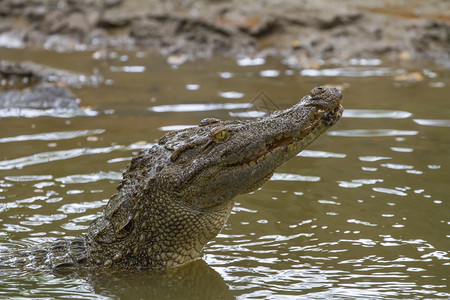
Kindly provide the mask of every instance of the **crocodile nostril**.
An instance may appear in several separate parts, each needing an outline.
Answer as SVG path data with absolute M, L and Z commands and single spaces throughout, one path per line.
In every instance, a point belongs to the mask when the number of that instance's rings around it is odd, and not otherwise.
M 318 96 L 324 94 L 322 93 L 326 93 L 328 90 L 328 89 L 321 86 L 320 86 L 313 88 L 310 92 L 310 96 L 314 98 L 313 99 Z

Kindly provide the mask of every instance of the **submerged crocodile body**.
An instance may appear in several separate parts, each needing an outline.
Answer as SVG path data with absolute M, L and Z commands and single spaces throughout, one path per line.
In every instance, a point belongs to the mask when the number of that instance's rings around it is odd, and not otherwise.
M 101 216 L 92 222 L 86 235 L 72 240 L 60 240 L 54 243 L 45 251 L 40 251 L 41 263 L 56 268 L 64 266 L 74 268 L 139 268 L 162 269 L 178 266 L 198 258 L 204 245 L 218 234 L 224 225 L 232 209 L 234 196 L 255 190 L 269 180 L 276 168 L 300 152 L 341 117 L 344 108 L 339 104 L 343 94 L 337 88 L 316 87 L 297 104 L 290 108 L 256 120 L 243 120 L 223 121 L 211 118 L 202 120 L 199 126 L 167 133 L 153 147 L 143 150 L 131 161 L 115 194 L 110 199 Z

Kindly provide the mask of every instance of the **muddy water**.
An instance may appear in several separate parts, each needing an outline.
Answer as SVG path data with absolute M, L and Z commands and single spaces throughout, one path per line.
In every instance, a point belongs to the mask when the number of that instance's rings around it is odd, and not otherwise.
M 8 269 L 0 271 L 0 297 L 43 298 L 73 297 L 83 299 L 216 299 L 407 298 L 449 298 L 450 250 L 450 207 L 448 193 L 449 174 L 450 124 L 449 114 L 450 72 L 443 70 L 419 70 L 418 82 L 403 81 L 405 70 L 390 67 L 377 60 L 331 63 L 318 70 L 295 70 L 273 61 L 217 59 L 184 64 L 177 67 L 169 66 L 163 58 L 141 53 L 120 53 L 107 60 L 94 60 L 88 52 L 64 54 L 34 51 L 1 49 L 3 59 L 30 60 L 60 68 L 90 73 L 96 68 L 107 79 L 104 86 L 73 91 L 82 99 L 82 110 L 70 112 L 16 111 L 0 110 L 0 250 L 4 252 L 35 245 L 52 238 L 76 236 L 84 232 L 112 194 L 129 159 L 168 130 L 196 124 L 205 117 L 228 119 L 262 115 L 274 107 L 287 108 L 295 103 L 315 85 L 336 84 L 344 88 L 345 114 L 338 124 L 297 157 L 278 169 L 271 181 L 258 191 L 236 198 L 236 205 L 222 233 L 206 247 L 203 259 L 170 273 L 138 272 L 105 272 L 73 275 Z

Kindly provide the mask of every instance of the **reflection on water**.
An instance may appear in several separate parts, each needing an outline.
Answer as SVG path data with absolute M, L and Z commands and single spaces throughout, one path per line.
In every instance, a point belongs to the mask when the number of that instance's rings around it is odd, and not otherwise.
M 95 116 L 99 113 L 89 108 L 69 109 L 58 108 L 50 109 L 41 109 L 25 108 L 0 108 L 0 118 L 12 117 L 31 118 L 43 117 L 46 116 L 64 118 L 69 118 L 79 116 Z
M 41 133 L 29 135 L 22 135 L 11 137 L 0 138 L 0 143 L 14 142 L 19 141 L 45 140 L 57 140 L 70 139 L 83 136 L 87 136 L 101 134 L 106 131 L 103 129 L 96 129 L 92 130 L 87 130 L 69 131 L 55 132 Z
M 338 130 L 328 132 L 328 135 L 336 136 L 355 137 L 379 137 L 394 136 L 413 135 L 417 135 L 418 131 L 405 130 L 389 129 L 353 129 L 351 130 L 342 130 L 336 131 Z
M 136 271 L 130 270 L 126 272 L 104 272 L 100 271 L 91 273 L 80 271 L 75 275 L 69 276 L 62 271 L 52 273 L 43 271 L 39 272 L 33 271 L 23 272 L 11 269 L 7 269 L 2 275 L 2 288 L 0 295 L 16 295 L 24 298 L 41 299 L 59 299 L 63 298 L 80 299 L 201 299 L 235 299 L 222 277 L 202 260 L 198 260 L 186 266 L 167 272 Z
M 384 110 L 379 110 L 373 109 L 369 110 L 357 109 L 346 109 L 345 112 L 345 117 L 356 118 L 364 118 L 362 119 L 371 118 L 384 118 L 399 119 L 408 118 L 412 116 L 412 113 L 404 111 Z
M 325 151 L 320 151 L 314 150 L 316 151 L 310 150 L 304 150 L 298 154 L 297 155 L 297 156 L 306 157 L 326 158 L 345 158 L 346 156 L 346 154 L 342 153 L 336 153 Z
M 446 127 L 450 127 L 450 120 L 438 120 L 420 119 L 414 119 L 413 121 L 418 124 L 421 125 L 429 126 Z
M 0 297 L 45 298 L 72 297 L 90 299 L 124 298 L 179 299 L 216 299 L 343 298 L 449 298 L 450 226 L 447 185 L 449 181 L 448 158 L 450 147 L 448 109 L 450 74 L 445 71 L 424 71 L 424 82 L 395 82 L 394 76 L 406 72 L 384 66 L 380 60 L 353 60 L 339 67 L 299 71 L 262 58 L 243 58 L 236 61 L 220 60 L 181 65 L 173 69 L 162 59 L 128 53 L 126 61 L 112 59 L 108 64 L 97 66 L 110 85 L 74 91 L 92 113 L 24 112 L 0 113 L 0 192 L 0 254 L 35 246 L 57 237 L 72 237 L 82 234 L 104 206 L 114 190 L 128 161 L 142 148 L 149 147 L 165 132 L 193 126 L 208 116 L 224 119 L 262 116 L 268 111 L 255 110 L 253 97 L 263 90 L 280 108 L 293 105 L 314 86 L 325 83 L 344 85 L 344 116 L 335 127 L 295 158 L 278 169 L 270 181 L 259 190 L 236 198 L 236 205 L 222 233 L 205 248 L 204 259 L 168 273 L 158 273 L 145 271 L 66 274 L 5 268 L 0 268 Z M 37 61 L 51 65 L 54 58 L 69 62 L 68 56 L 76 56 L 79 64 L 89 66 L 94 62 L 87 53 L 49 55 L 26 53 Z M 3 55 L 20 60 L 24 53 L 16 50 Z
M 209 103 L 205 104 L 182 104 L 154 106 L 149 108 L 150 111 L 159 112 L 192 112 L 207 111 L 222 110 L 243 109 L 251 107 L 250 103 Z M 226 98 L 232 98 L 230 95 Z M 240 98 L 239 96 L 235 98 Z M 228 92 L 231 93 L 233 92 Z
M 345 68 L 321 69 L 320 70 L 316 69 L 305 69 L 299 72 L 302 76 L 321 77 L 362 77 L 385 76 L 400 74 L 404 71 L 396 71 L 389 68 L 385 68 L 379 67 L 374 68 L 366 67 L 362 68 L 350 67 Z

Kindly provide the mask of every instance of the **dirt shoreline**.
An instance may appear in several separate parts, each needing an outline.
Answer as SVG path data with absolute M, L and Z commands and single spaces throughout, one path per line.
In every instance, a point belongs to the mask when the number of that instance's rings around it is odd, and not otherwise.
M 146 49 L 169 56 L 179 56 L 181 60 L 208 57 L 216 55 L 233 56 L 277 56 L 286 63 L 301 68 L 319 64 L 322 60 L 335 59 L 343 61 L 353 58 L 380 58 L 395 62 L 407 61 L 416 62 L 433 62 L 444 68 L 450 68 L 450 2 L 443 0 L 417 1 L 385 0 L 370 4 L 362 1 L 298 0 L 278 1 L 274 0 L 256 1 L 211 0 L 207 1 L 100 0 L 0 0 L 0 47 L 35 47 L 61 51 L 97 49 Z

